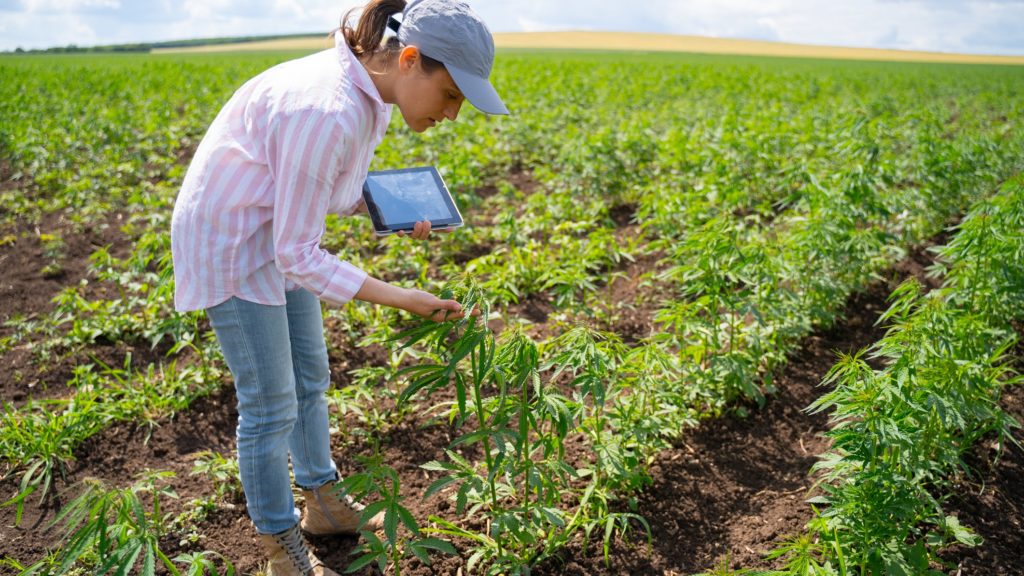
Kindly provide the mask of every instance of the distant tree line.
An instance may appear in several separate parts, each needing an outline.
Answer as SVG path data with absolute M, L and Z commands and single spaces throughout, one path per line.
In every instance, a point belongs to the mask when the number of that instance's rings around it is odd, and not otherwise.
M 74 44 L 43 49 L 34 49 L 26 50 L 20 47 L 3 53 L 28 54 L 67 53 L 104 53 L 127 52 L 148 52 L 154 49 L 191 47 L 224 44 L 316 37 L 320 35 L 306 33 L 286 35 L 229 37 L 181 40 L 158 42 L 123 44 L 81 47 Z

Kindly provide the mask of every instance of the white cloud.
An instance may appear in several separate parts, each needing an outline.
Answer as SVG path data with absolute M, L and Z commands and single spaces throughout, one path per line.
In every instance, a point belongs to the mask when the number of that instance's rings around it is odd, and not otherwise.
M 300 20 L 306 19 L 308 16 L 301 3 L 297 0 L 276 0 L 274 7 L 275 13 Z
M 543 32 L 557 30 L 561 29 L 557 25 L 553 25 L 545 22 L 524 17 L 517 17 L 518 28 L 517 31 L 530 32 Z
M 45 13 L 59 13 L 72 12 L 92 8 L 102 8 L 115 10 L 121 7 L 121 2 L 118 0 L 24 0 L 21 4 L 22 8 L 28 12 Z

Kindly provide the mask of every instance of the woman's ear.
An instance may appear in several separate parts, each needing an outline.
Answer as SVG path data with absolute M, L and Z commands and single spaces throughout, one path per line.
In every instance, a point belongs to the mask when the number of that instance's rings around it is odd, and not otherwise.
M 401 49 L 398 58 L 398 67 L 400 71 L 405 72 L 413 69 L 418 62 L 420 53 L 417 47 L 409 45 Z

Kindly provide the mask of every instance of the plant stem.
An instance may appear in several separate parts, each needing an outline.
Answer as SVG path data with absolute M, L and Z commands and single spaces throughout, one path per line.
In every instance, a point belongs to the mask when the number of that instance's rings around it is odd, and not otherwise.
M 499 507 L 496 491 L 496 487 L 494 479 L 493 458 L 491 453 L 490 438 L 489 434 L 483 435 L 485 461 L 487 469 L 487 476 L 491 499 L 492 506 L 492 510 L 497 510 Z M 481 383 L 477 378 L 473 378 L 474 400 L 478 420 L 481 430 L 489 432 L 483 406 L 481 388 Z M 477 361 L 477 356 L 479 348 L 475 348 L 471 353 L 474 361 Z M 499 554 L 502 548 L 500 540 L 496 540 L 498 544 Z M 486 346 L 486 340 L 482 340 L 480 346 Z

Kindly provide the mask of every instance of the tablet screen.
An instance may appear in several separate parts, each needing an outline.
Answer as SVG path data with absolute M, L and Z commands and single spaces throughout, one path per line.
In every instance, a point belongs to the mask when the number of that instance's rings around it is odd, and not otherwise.
M 375 203 L 379 209 L 384 223 L 389 226 L 400 223 L 427 220 L 437 220 L 450 217 L 451 213 L 443 201 L 432 175 L 426 171 L 410 171 L 380 175 L 372 175 L 367 181 Z
M 435 228 L 461 224 L 461 218 L 440 176 L 432 166 L 406 169 L 369 172 L 364 187 L 364 193 L 378 232 L 394 231 L 402 229 L 411 229 L 415 222 L 429 220 Z

